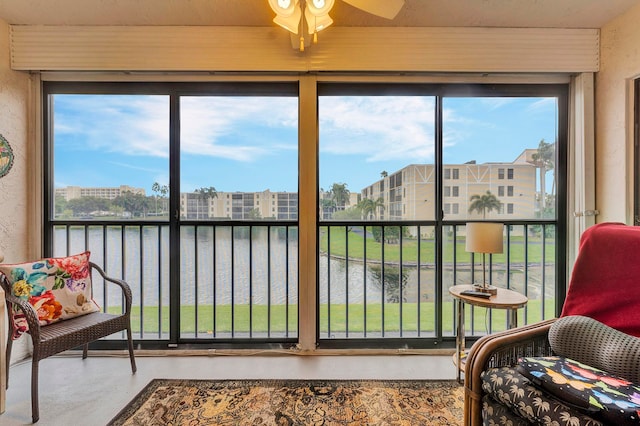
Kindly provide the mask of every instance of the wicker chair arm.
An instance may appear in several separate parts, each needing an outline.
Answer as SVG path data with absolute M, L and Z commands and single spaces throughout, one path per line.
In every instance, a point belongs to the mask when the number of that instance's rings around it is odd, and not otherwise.
M 12 314 L 14 306 L 21 310 L 24 314 L 27 322 L 30 334 L 36 339 L 40 339 L 40 325 L 38 315 L 32 305 L 27 301 L 13 295 L 11 290 L 11 286 L 7 278 L 2 274 L 0 274 L 0 281 L 2 281 L 2 286 L 5 293 L 5 297 L 9 319 L 9 321 L 13 327 L 13 316 Z
M 465 392 L 464 425 L 477 425 L 482 424 L 481 415 L 483 393 L 482 388 L 481 373 L 487 369 L 492 368 L 515 365 L 519 357 L 528 356 L 547 356 L 553 354 L 547 338 L 549 329 L 556 319 L 551 319 L 481 337 L 470 349 L 465 365 Z
M 122 289 L 125 300 L 125 314 L 129 315 L 131 311 L 132 301 L 132 293 L 130 287 L 126 281 L 108 276 L 103 269 L 94 263 L 89 261 L 91 268 L 97 271 L 103 279 L 107 282 L 113 283 L 117 285 Z

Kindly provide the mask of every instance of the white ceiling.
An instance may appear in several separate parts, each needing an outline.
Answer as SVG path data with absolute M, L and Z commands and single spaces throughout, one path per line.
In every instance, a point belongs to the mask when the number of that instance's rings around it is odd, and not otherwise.
M 406 0 L 404 7 L 392 22 L 363 12 L 341 1 L 337 0 L 332 15 L 336 26 L 359 26 L 446 27 L 458 26 L 475 27 L 599 28 L 612 19 L 638 4 L 638 0 Z M 0 18 L 10 24 L 43 25 L 196 25 L 229 26 L 263 26 L 272 25 L 271 21 L 274 15 L 266 0 L 0 0 Z

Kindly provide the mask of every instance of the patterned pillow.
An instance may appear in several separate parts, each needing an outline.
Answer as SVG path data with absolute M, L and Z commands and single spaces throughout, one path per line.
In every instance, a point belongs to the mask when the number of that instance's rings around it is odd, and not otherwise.
M 608 424 L 623 425 L 640 425 L 640 386 L 620 377 L 613 376 L 603 371 L 568 358 L 552 356 L 550 357 L 532 357 L 520 359 L 517 368 L 518 372 L 531 380 L 533 384 L 540 387 L 561 400 L 573 405 Z
M 551 394 L 536 386 L 527 378 L 517 372 L 516 367 L 508 367 L 489 368 L 481 373 L 483 391 L 493 399 L 532 424 L 537 425 L 554 426 L 603 426 L 600 422 L 569 404 L 552 396 Z M 482 415 L 488 420 L 483 424 L 494 425 L 509 425 L 509 419 L 501 419 L 497 422 L 491 423 L 493 416 L 500 413 L 488 411 Z M 487 410 L 492 409 L 488 405 Z
M 89 262 L 90 251 L 79 254 L 60 258 L 49 258 L 22 264 L 0 265 L 0 270 L 8 279 L 13 295 L 29 302 L 37 313 L 40 325 L 44 326 L 58 321 L 72 318 L 101 310 L 92 298 L 91 281 Z M 15 339 L 28 330 L 25 317 L 21 310 L 14 307 L 12 314 L 12 322 L 14 327 L 13 338 Z

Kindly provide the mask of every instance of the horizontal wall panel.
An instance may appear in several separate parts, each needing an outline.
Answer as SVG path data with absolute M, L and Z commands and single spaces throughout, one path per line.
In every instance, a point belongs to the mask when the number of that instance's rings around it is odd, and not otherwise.
M 243 71 L 281 71 L 301 72 L 328 71 L 485 72 L 596 72 L 599 67 L 599 31 L 595 29 L 543 29 L 467 28 L 331 27 L 319 34 L 319 44 L 309 46 L 303 53 L 293 48 L 289 34 L 278 27 L 143 27 L 11 26 L 11 66 L 16 70 L 71 71 Z
M 309 57 L 310 69 L 334 68 L 344 71 L 373 70 L 382 71 L 488 72 L 581 72 L 598 70 L 599 64 L 599 30 L 535 29 L 473 28 L 387 28 L 372 33 L 365 28 L 336 28 L 334 32 L 320 33 L 320 43 L 313 47 L 316 53 Z
M 305 71 L 305 58 L 300 59 L 300 53 L 292 49 L 288 33 L 275 27 L 92 27 L 62 26 L 11 26 L 11 57 L 12 67 L 17 70 L 70 70 L 85 71 L 108 70 L 151 71 L 239 71 L 258 69 L 265 71 Z

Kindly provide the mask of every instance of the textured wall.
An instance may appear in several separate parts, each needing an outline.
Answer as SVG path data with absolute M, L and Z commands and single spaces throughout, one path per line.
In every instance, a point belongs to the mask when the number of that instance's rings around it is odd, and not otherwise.
M 10 67 L 9 54 L 9 28 L 7 24 L 0 20 L 0 133 L 9 141 L 15 156 L 13 167 L 6 176 L 0 178 L 0 250 L 5 254 L 5 262 L 12 262 L 24 260 L 33 250 L 28 247 L 29 234 L 27 229 L 29 218 L 29 193 L 28 182 L 29 174 L 28 159 L 29 153 L 27 133 L 28 114 L 27 108 L 29 89 L 29 77 L 27 73 L 11 71 Z M 28 353 L 27 340 L 23 337 L 13 345 L 12 360 L 23 359 Z
M 601 213 L 598 218 L 598 222 L 609 221 L 618 221 L 631 223 L 633 202 L 631 190 L 633 186 L 633 148 L 630 144 L 633 130 L 633 124 L 629 100 L 629 84 L 635 78 L 640 77 L 640 4 L 607 24 L 601 29 L 601 62 L 600 71 L 596 75 L 596 206 Z
M 29 78 L 27 74 L 10 70 L 9 51 L 9 26 L 4 22 L 0 20 L 0 132 L 9 142 L 14 152 L 14 165 L 8 174 L 0 179 L 0 248 L 4 253 L 6 262 L 22 260 L 29 252 L 27 248 L 28 198 L 28 178 L 27 107 Z

